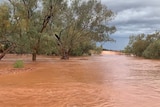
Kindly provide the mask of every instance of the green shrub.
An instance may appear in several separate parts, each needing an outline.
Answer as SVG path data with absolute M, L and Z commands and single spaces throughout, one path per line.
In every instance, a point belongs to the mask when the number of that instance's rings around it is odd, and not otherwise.
M 86 41 L 87 42 L 82 42 L 77 45 L 76 47 L 72 48 L 72 49 L 70 53 L 71 56 L 77 56 L 88 55 L 92 54 L 90 52 L 90 50 L 94 50 L 95 47 L 94 43 Z
M 143 55 L 145 58 L 158 59 L 160 59 L 160 40 L 158 40 L 150 44 L 144 52 Z
M 148 58 L 153 59 L 160 59 L 160 32 L 156 32 L 152 34 L 146 34 L 148 35 L 141 34 L 134 36 L 130 36 L 129 40 L 129 44 L 127 46 L 124 51 L 125 52 L 130 54 L 131 53 L 137 56 Z
M 143 53 L 148 46 L 149 45 L 147 41 L 143 40 L 138 40 L 135 42 L 134 43 L 132 46 L 133 51 L 132 49 L 133 54 L 135 54 L 137 56 L 142 56 L 143 54 Z
M 14 65 L 14 68 L 23 68 L 24 66 L 24 62 L 22 60 L 18 60 L 14 63 L 13 67 Z
M 94 54 L 102 54 L 100 53 L 104 50 L 103 49 L 102 47 L 96 47 L 94 50 Z

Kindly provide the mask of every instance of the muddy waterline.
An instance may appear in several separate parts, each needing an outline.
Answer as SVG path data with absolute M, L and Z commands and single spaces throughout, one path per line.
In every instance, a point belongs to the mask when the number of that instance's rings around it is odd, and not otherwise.
M 160 61 L 156 60 L 149 60 L 122 55 L 112 52 L 103 52 L 101 56 L 84 57 L 80 57 L 72 58 L 68 61 L 59 60 L 59 58 L 38 56 L 38 62 L 30 62 L 30 56 L 17 56 L 9 55 L 4 58 L 0 63 L 0 107 L 160 107 Z M 21 69 L 13 69 L 13 62 L 18 59 L 23 59 L 25 62 L 25 68 Z

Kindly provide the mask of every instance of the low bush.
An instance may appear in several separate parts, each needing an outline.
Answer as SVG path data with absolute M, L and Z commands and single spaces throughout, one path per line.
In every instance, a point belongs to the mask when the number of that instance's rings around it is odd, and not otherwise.
M 24 66 L 24 62 L 22 60 L 18 60 L 14 63 L 13 67 L 14 65 L 14 68 L 23 68 Z
M 154 59 L 160 59 L 160 40 L 158 40 L 150 44 L 144 52 L 143 55 L 145 58 Z

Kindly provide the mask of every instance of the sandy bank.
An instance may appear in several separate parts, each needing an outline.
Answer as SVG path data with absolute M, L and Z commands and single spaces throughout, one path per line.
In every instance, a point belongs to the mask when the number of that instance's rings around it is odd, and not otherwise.
M 121 53 L 122 52 L 114 51 L 102 51 L 101 55 L 120 55 Z

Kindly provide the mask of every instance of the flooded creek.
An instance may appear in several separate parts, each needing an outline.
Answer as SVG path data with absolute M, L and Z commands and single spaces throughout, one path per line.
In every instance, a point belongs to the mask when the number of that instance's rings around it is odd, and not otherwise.
M 19 56 L 15 56 L 12 60 L 8 57 L 1 61 L 0 64 L 0 107 L 160 107 L 160 61 L 156 60 L 150 60 L 139 58 L 116 54 L 108 52 L 100 56 L 82 57 L 70 58 L 70 61 L 63 61 L 58 58 L 50 57 L 39 57 L 38 61 L 33 63 L 26 57 L 21 57 L 25 62 L 25 67 L 27 70 L 10 73 L 1 73 L 2 72 L 10 72 L 14 71 L 12 67 L 15 59 L 20 58 Z

